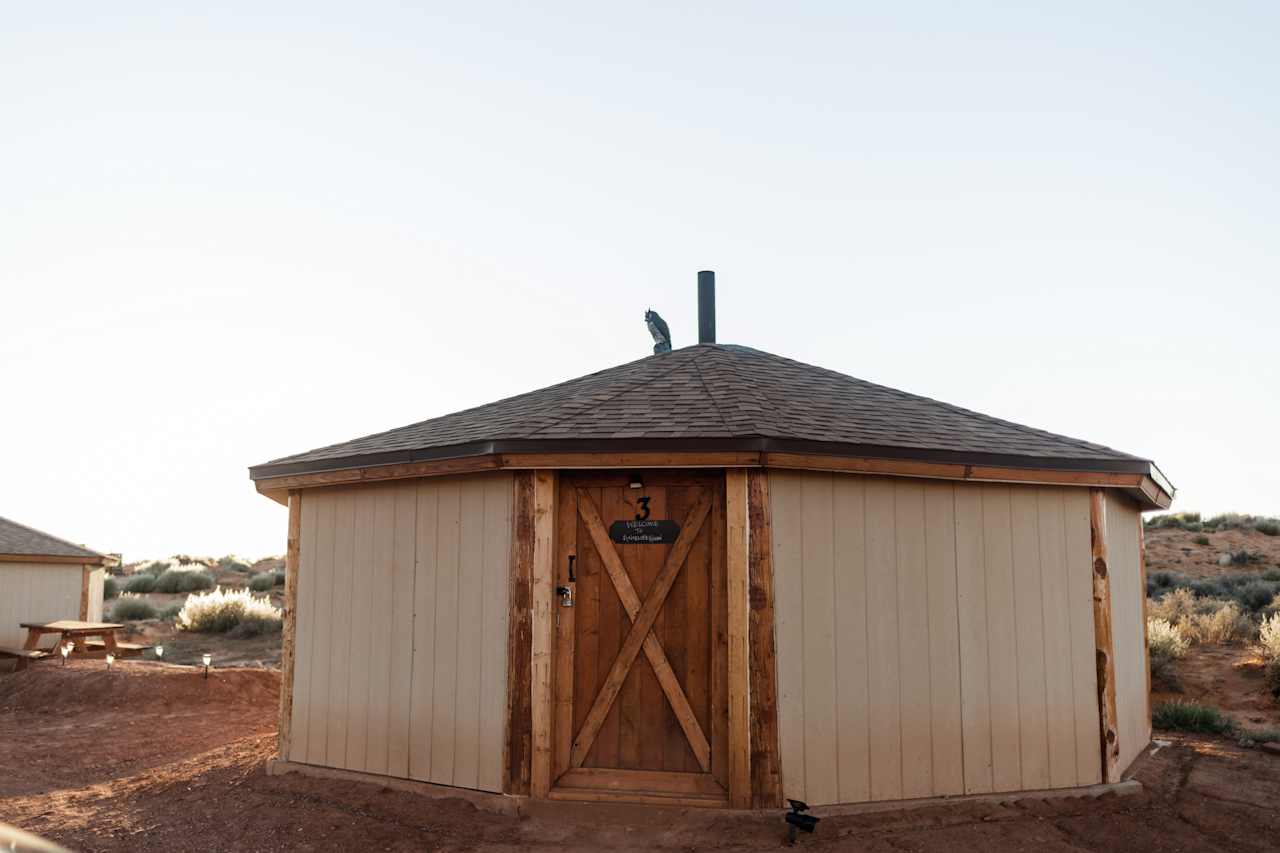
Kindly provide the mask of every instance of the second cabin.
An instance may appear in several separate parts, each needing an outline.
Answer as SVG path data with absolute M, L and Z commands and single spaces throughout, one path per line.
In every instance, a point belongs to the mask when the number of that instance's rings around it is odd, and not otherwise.
M 331 768 L 518 797 L 750 808 L 779 808 L 787 796 L 817 805 L 1081 787 L 1116 781 L 1150 741 L 1141 511 L 1169 506 L 1173 490 L 1150 460 L 987 416 L 714 338 L 713 280 L 702 275 L 700 342 L 506 400 L 252 467 L 256 489 L 290 507 L 280 756 L 289 767 Z

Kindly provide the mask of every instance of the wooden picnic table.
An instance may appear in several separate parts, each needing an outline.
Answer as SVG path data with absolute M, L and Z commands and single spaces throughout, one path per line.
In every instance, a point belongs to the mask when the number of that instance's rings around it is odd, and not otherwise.
M 20 627 L 27 629 L 27 634 L 23 649 L 31 651 L 37 650 L 42 636 L 49 634 L 59 634 L 59 640 L 51 651 L 55 653 L 67 642 L 74 644 L 73 653 L 86 654 L 92 638 L 99 638 L 104 653 L 118 654 L 119 648 L 116 638 L 116 632 L 124 628 L 124 624 L 112 623 L 88 622 L 73 620 L 60 620 L 46 623 L 20 623 Z

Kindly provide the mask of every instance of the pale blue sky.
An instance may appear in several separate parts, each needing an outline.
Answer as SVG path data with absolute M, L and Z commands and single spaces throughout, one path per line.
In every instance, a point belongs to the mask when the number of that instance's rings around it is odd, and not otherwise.
M 1280 8 L 1272 4 L 706 4 L 462 4 L 414 10 L 399 4 L 288 4 L 72 3 L 11 5 L 0 19 L 0 514 L 136 559 L 173 553 L 282 552 L 284 509 L 253 492 L 245 466 L 524 391 L 636 358 L 650 351 L 642 311 L 660 310 L 681 346 L 695 340 L 695 271 L 719 272 L 719 337 L 1156 459 L 1180 490 L 1178 508 L 1280 514 L 1280 466 L 1273 453 L 1280 414 L 1277 270 Z

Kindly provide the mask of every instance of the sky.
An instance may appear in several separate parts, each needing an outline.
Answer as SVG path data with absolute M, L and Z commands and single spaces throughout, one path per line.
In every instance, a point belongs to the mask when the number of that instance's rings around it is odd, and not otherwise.
M 717 271 L 718 337 L 1153 459 L 1179 489 L 1175 509 L 1280 515 L 1280 356 L 1277 222 L 1280 217 L 1280 6 L 1268 3 L 808 3 L 604 4 L 172 3 L 25 3 L 6 8 L 0 31 L 0 515 L 132 560 L 180 553 L 258 556 L 284 552 L 286 510 L 253 490 L 247 466 L 501 398 L 632 360 L 652 351 L 642 314 L 653 307 L 670 323 L 676 347 L 696 342 L 696 271 Z

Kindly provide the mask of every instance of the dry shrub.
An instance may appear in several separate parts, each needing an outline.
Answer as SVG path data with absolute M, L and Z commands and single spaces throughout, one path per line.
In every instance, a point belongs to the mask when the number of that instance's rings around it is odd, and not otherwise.
M 1280 614 L 1274 614 L 1262 621 L 1259 631 L 1259 643 L 1263 656 L 1269 660 L 1280 660 Z
M 1253 624 L 1235 601 L 1219 602 L 1217 608 L 1206 612 L 1197 612 L 1188 622 L 1183 625 L 1185 632 L 1197 642 L 1219 644 L 1246 642 L 1253 635 Z
M 253 633 L 264 633 L 270 630 L 278 630 L 282 622 L 282 611 L 271 605 L 267 597 L 257 598 L 246 589 L 224 591 L 218 587 L 209 592 L 189 595 L 185 604 L 177 616 L 176 625 L 179 630 L 212 633 L 225 633 L 245 623 L 254 623 Z
M 1148 615 L 1150 620 L 1163 620 L 1175 626 L 1188 622 L 1194 615 L 1197 609 L 1197 600 L 1195 594 L 1189 589 L 1185 587 L 1178 587 L 1168 592 L 1160 598 L 1150 601 L 1148 605 Z
M 1167 679 L 1173 676 L 1172 668 L 1175 661 L 1185 656 L 1190 646 L 1190 642 L 1180 627 L 1172 624 L 1166 619 L 1157 618 L 1148 620 L 1147 627 L 1148 649 L 1152 677 Z

